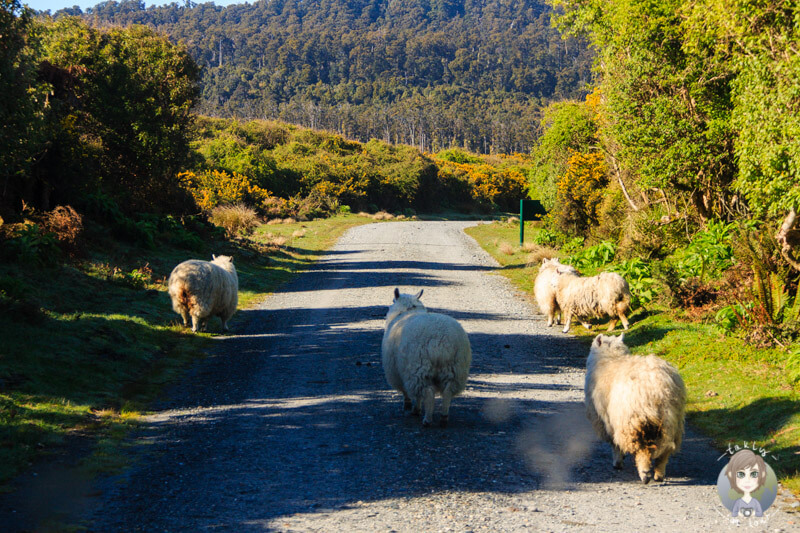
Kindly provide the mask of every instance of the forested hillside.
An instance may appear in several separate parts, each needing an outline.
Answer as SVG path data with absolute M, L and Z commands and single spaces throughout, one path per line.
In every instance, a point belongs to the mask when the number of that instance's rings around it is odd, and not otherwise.
M 143 0 L 107 1 L 83 12 L 76 8 L 60 11 L 56 16 L 81 15 L 96 24 L 145 24 L 185 44 L 190 55 L 202 66 L 200 112 L 207 115 L 243 118 L 278 119 L 313 128 L 330 130 L 364 142 L 374 138 L 394 143 L 405 143 L 430 151 L 456 146 L 483 153 L 528 151 L 539 130 L 540 108 L 550 100 L 579 96 L 589 78 L 591 55 L 581 40 L 563 40 L 550 23 L 550 9 L 544 2 L 495 0 L 268 0 L 226 7 L 189 3 L 145 8 Z

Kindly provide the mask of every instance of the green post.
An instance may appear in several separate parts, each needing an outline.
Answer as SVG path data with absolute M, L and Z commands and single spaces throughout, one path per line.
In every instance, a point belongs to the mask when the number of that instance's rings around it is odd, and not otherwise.
M 520 246 L 522 246 L 524 241 L 524 200 L 520 200 Z

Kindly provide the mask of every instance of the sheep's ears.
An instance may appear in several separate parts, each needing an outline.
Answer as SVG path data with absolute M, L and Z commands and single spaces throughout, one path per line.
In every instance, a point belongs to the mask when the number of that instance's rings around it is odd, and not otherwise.
M 212 254 L 212 260 L 215 260 L 216 259 L 216 255 L 214 254 Z
M 594 341 L 594 344 L 599 347 L 600 346 L 602 345 L 602 335 L 598 334 L 600 335 L 597 335 Z
M 414 297 L 419 300 L 421 297 L 424 291 L 424 289 L 423 289 L 419 291 L 419 293 Z
M 234 258 L 233 256 L 229 256 L 230 262 L 232 263 L 234 262 Z
M 618 341 L 621 343 L 625 342 L 624 341 L 624 331 L 623 334 L 622 332 L 618 338 Z
M 399 289 L 397 288 L 395 288 L 394 293 L 394 299 L 397 300 L 400 296 Z

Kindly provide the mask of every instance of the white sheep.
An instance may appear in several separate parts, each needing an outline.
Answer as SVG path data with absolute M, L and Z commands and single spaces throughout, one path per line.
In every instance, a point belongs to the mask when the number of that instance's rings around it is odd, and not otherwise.
M 429 426 L 433 420 L 434 396 L 437 391 L 442 397 L 440 426 L 447 426 L 451 399 L 464 390 L 472 357 L 469 339 L 462 326 L 454 319 L 446 315 L 428 312 L 420 300 L 423 290 L 415 296 L 400 293 L 396 288 L 393 302 L 386 315 L 386 327 L 382 343 L 382 362 L 388 383 L 404 395 L 404 410 L 413 407 L 413 413 L 419 413 L 421 405 L 424 410 L 423 426 Z
M 231 256 L 212 256 L 213 261 L 189 260 L 182 262 L 173 269 L 168 282 L 168 289 L 174 311 L 182 316 L 184 326 L 188 326 L 191 317 L 192 331 L 205 330 L 209 317 L 219 316 L 222 321 L 222 331 L 228 331 L 227 322 L 235 312 L 238 304 L 238 278 Z
M 534 292 L 537 303 L 542 313 L 548 316 L 547 327 L 551 327 L 555 321 L 557 324 L 561 324 L 561 310 L 556 299 L 556 294 L 559 278 L 558 268 L 562 268 L 563 272 L 570 272 L 579 277 L 580 273 L 571 266 L 561 264 L 557 258 L 549 259 L 545 258 L 542 262 L 534 284 Z
M 585 379 L 585 403 L 588 417 L 601 439 L 611 443 L 613 450 L 613 466 L 617 469 L 622 468 L 625 454 L 633 454 L 640 479 L 646 484 L 652 479 L 662 481 L 665 477 L 665 470 L 669 457 L 680 448 L 683 436 L 686 393 L 684 382 L 675 368 L 655 355 L 633 356 L 623 341 L 624 334 L 618 337 L 599 335 L 593 341 L 587 363 L 587 371 Z
M 606 272 L 590 277 L 582 277 L 572 272 L 570 267 L 558 267 L 557 271 L 559 275 L 556 293 L 556 301 L 562 312 L 564 323 L 563 333 L 568 332 L 573 316 L 580 318 L 610 316 L 612 319 L 609 325 L 608 331 L 613 330 L 617 322 L 617 316 L 622 322 L 624 329 L 628 329 L 629 322 L 625 314 L 629 309 L 631 297 L 628 283 L 623 277 L 616 273 Z M 585 328 L 591 329 L 591 325 L 585 321 L 581 321 Z

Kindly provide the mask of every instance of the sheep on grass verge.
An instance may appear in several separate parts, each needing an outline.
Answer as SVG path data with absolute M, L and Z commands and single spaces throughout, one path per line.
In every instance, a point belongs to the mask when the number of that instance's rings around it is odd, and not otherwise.
M 569 272 L 577 276 L 581 275 L 571 266 L 561 264 L 557 258 L 548 259 L 544 258 L 535 279 L 534 292 L 537 303 L 542 313 L 548 317 L 547 327 L 551 327 L 554 323 L 561 324 L 561 310 L 556 299 L 556 295 L 559 279 L 559 267 L 565 272 Z
M 191 317 L 192 331 L 205 331 L 209 317 L 219 316 L 222 322 L 222 331 L 228 331 L 227 322 L 235 312 L 238 304 L 238 279 L 232 256 L 212 256 L 213 261 L 188 260 L 181 263 L 173 269 L 168 282 L 168 289 L 174 311 L 182 316 L 184 327 L 188 326 Z
M 386 327 L 382 344 L 382 361 L 387 381 L 392 387 L 402 393 L 404 398 L 404 409 L 413 408 L 415 414 L 424 409 L 423 426 L 429 426 L 433 420 L 435 393 L 440 393 L 442 400 L 440 426 L 445 427 L 448 422 L 451 399 L 462 392 L 465 387 L 472 356 L 469 338 L 461 325 L 454 318 L 441 314 L 428 312 L 420 300 L 422 290 L 416 295 L 402 294 L 395 288 L 393 303 L 386 316 Z
M 563 333 L 568 333 L 573 316 L 580 318 L 594 317 L 601 318 L 607 316 L 612 317 L 607 331 L 612 331 L 616 325 L 618 317 L 622 322 L 624 329 L 628 329 L 629 322 L 626 316 L 630 306 L 631 296 L 629 286 L 623 277 L 616 273 L 606 272 L 590 277 L 583 277 L 574 273 L 572 267 L 562 267 L 557 268 L 559 276 L 556 292 L 556 302 L 562 313 L 564 321 Z M 585 321 L 581 321 L 585 328 L 591 330 L 591 324 Z
M 670 456 L 679 450 L 683 438 L 686 397 L 685 385 L 678 371 L 664 360 L 654 355 L 642 356 L 633 356 L 623 341 L 624 334 L 618 337 L 599 335 L 593 341 L 587 361 L 587 371 L 585 379 L 585 403 L 588 417 L 599 437 L 613 446 L 613 468 L 621 470 L 625 454 L 633 454 L 640 480 L 646 484 L 652 479 L 659 481 L 664 481 L 666 466 Z

